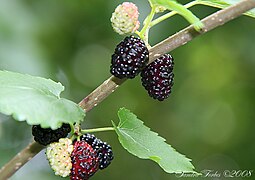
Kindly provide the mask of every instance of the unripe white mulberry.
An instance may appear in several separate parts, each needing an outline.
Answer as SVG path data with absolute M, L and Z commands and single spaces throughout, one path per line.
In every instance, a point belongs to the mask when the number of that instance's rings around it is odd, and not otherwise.
M 114 12 L 112 14 L 111 20 L 113 29 L 120 35 L 131 34 L 133 33 L 139 28 L 140 24 L 138 20 L 139 13 L 138 10 L 137 6 L 133 3 L 129 2 L 124 2 L 116 8 Z
M 46 155 L 52 169 L 54 170 L 55 174 L 60 176 L 65 177 L 69 176 L 71 171 L 72 165 L 71 161 L 71 157 L 70 157 L 73 150 L 73 147 L 72 142 L 70 139 L 66 138 L 62 138 L 58 140 L 60 141 L 58 142 L 52 143 L 47 147 L 46 151 Z

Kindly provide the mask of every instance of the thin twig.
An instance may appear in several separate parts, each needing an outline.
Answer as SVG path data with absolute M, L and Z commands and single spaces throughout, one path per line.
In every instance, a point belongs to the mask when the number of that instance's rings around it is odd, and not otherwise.
M 198 32 L 194 30 L 193 26 L 188 27 L 161 42 L 150 49 L 150 62 L 154 61 L 156 58 L 181 46 L 192 40 L 192 39 L 213 29 L 219 26 L 224 24 L 233 19 L 236 18 L 245 12 L 251 9 L 255 8 L 255 0 L 242 0 L 242 1 L 225 9 L 219 11 L 207 17 L 202 20 L 205 26 L 203 32 L 198 33 Z M 126 81 L 126 79 L 119 79 L 111 76 L 78 104 L 87 112 L 100 103 L 107 97 L 117 89 L 120 85 Z M 19 153 L 10 161 L 0 169 L 0 180 L 4 180 L 10 177 L 27 162 L 44 148 L 36 142 L 33 142 Z

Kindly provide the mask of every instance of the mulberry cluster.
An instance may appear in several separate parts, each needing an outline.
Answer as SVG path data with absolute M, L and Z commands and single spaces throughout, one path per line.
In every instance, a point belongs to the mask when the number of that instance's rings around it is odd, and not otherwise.
M 109 165 L 113 159 L 113 154 L 111 146 L 97 138 L 91 134 L 86 134 L 79 137 L 79 140 L 75 139 L 73 143 L 69 138 L 62 138 L 57 142 L 52 143 L 47 147 L 46 151 L 46 155 L 50 165 L 53 170 L 54 170 L 55 174 L 63 177 L 70 176 L 70 180 L 87 180 L 96 173 L 99 169 L 103 169 L 109 166 Z
M 60 138 L 65 138 L 71 130 L 71 128 L 69 124 L 63 124 L 61 127 L 55 130 L 53 130 L 50 128 L 41 128 L 41 126 L 39 125 L 33 125 L 32 128 L 32 135 L 34 136 L 34 140 L 40 144 L 45 146 L 53 142 L 57 142 Z
M 169 97 L 173 84 L 173 80 L 174 76 L 173 71 L 173 66 L 174 64 L 172 56 L 168 54 L 164 54 L 164 55 L 158 58 L 153 62 L 146 66 L 148 62 L 149 54 L 148 50 L 146 46 L 142 40 L 133 36 L 127 37 L 118 44 L 112 57 L 111 65 L 110 70 L 113 75 L 121 79 L 124 78 L 133 78 L 141 72 L 141 78 L 142 84 L 152 98 L 162 101 Z
M 162 101 L 168 97 L 169 97 L 173 83 L 174 74 L 173 73 L 173 66 L 174 64 L 172 56 L 168 54 L 165 54 L 157 59 L 153 62 L 146 66 L 141 73 L 141 78 L 142 84 L 144 87 L 148 92 L 148 93 L 151 97 L 160 101 Z
M 132 36 L 128 36 L 130 37 L 127 37 L 122 41 L 118 44 L 112 57 L 110 71 L 112 75 L 121 79 L 125 78 L 129 78 L 131 79 L 138 75 L 148 62 L 149 58 L 149 52 L 144 42 L 139 38 Z
M 110 70 L 111 74 L 121 79 L 126 78 L 132 79 L 136 76 L 142 71 L 141 76 L 142 84 L 148 92 L 151 97 L 160 101 L 162 101 L 169 97 L 173 84 L 173 80 L 174 76 L 173 71 L 173 59 L 170 54 L 165 54 L 147 66 L 149 56 L 149 52 L 144 42 L 139 38 L 133 36 L 129 36 L 122 41 L 118 44 L 113 55 L 112 56 Z M 138 9 L 135 4 L 129 2 L 125 2 L 116 8 L 111 18 L 112 26 L 115 31 L 121 35 L 134 33 L 139 27 L 139 23 L 138 18 L 139 14 Z M 157 6 L 155 10 L 156 13 L 163 12 L 167 9 L 162 6 Z

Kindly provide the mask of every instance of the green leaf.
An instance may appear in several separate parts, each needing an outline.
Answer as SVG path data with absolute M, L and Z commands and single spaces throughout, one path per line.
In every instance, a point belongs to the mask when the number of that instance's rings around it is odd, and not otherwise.
M 113 122 L 112 122 L 120 142 L 125 149 L 132 154 L 140 158 L 145 159 L 150 159 L 154 161 L 160 165 L 166 172 L 171 173 L 197 173 L 193 170 L 194 166 L 190 163 L 191 160 L 187 158 L 183 155 L 179 153 L 164 141 L 166 140 L 159 136 L 154 132 L 150 131 L 150 129 L 144 125 L 142 121 L 138 119 L 135 115 L 125 108 L 121 108 L 118 112 L 118 114 L 120 121 L 117 127 Z
M 0 71 L 0 112 L 7 115 L 12 115 L 15 120 L 22 121 L 27 121 L 28 124 L 32 125 L 36 125 L 40 124 L 44 128 L 49 128 L 55 129 L 59 127 L 64 123 L 68 123 L 73 124 L 73 123 L 82 121 L 85 115 L 85 113 L 78 105 L 73 102 L 63 98 L 60 98 L 60 93 L 65 89 L 62 85 L 51 80 L 33 76 L 11 72 L 5 71 Z
M 241 1 L 242 0 L 197 0 L 195 1 L 199 4 L 201 4 L 214 7 L 221 8 L 222 8 L 222 9 L 234 4 L 235 4 Z M 255 18 L 255 8 L 245 13 L 244 14 L 249 16 Z

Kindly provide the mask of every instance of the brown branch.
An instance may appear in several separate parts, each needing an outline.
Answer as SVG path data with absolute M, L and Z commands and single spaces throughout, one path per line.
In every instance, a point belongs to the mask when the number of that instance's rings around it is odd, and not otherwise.
M 30 160 L 45 147 L 35 142 L 32 142 L 20 152 L 6 164 L 0 170 L 0 180 L 5 180 L 9 178 L 10 177 L 26 163 Z
M 225 9 L 219 11 L 203 19 L 202 22 L 204 23 L 205 27 L 203 31 L 198 33 L 194 29 L 192 25 L 188 27 L 161 42 L 150 49 L 150 62 L 154 61 L 156 58 L 181 46 L 192 40 L 192 39 L 213 29 L 228 22 L 229 21 L 239 16 L 243 13 L 251 9 L 255 8 L 255 0 L 242 0 L 242 1 Z M 126 81 L 126 79 L 119 79 L 112 76 L 105 81 L 99 86 L 91 93 L 78 104 L 87 112 L 100 103 L 107 97 L 117 89 L 120 85 Z M 27 162 L 39 152 L 44 148 L 42 146 L 35 142 L 33 142 L 19 153 L 10 161 L 4 166 L 0 170 L 0 180 L 4 180 L 10 177 Z
M 119 86 L 120 85 L 126 81 L 126 79 L 120 79 L 113 76 L 112 76 L 106 80 L 92 92 L 79 103 L 79 104 L 85 111 L 86 112 L 90 111 L 92 108 L 96 106 L 112 93 L 116 90 Z

